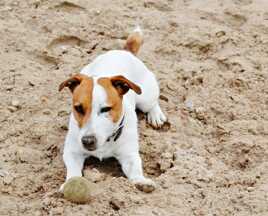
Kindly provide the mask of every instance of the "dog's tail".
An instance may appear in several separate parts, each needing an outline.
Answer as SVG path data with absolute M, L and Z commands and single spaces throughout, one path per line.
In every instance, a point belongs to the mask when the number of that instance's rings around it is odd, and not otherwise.
M 143 43 L 143 33 L 140 27 L 141 26 L 137 26 L 134 30 L 128 37 L 126 41 L 126 43 L 124 47 L 125 50 L 129 51 L 135 55 L 137 55 L 138 52 L 140 48 Z

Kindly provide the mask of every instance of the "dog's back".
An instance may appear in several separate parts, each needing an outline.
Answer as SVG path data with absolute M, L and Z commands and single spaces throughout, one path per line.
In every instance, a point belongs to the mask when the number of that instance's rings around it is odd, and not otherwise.
M 112 50 L 100 55 L 91 63 L 82 69 L 81 73 L 90 76 L 95 76 L 99 77 L 106 76 L 122 75 L 133 81 L 139 82 L 140 78 L 145 76 L 148 69 L 136 56 L 143 42 L 143 35 L 140 27 L 137 27 L 128 37 L 124 46 L 124 50 Z

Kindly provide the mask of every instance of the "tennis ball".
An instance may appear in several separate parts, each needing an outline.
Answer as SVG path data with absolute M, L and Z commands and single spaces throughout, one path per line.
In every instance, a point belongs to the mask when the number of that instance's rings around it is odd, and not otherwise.
M 91 188 L 92 185 L 88 182 L 88 180 L 83 177 L 71 177 L 65 184 L 63 190 L 64 198 L 72 202 L 77 203 L 84 203 L 88 202 L 90 198 Z

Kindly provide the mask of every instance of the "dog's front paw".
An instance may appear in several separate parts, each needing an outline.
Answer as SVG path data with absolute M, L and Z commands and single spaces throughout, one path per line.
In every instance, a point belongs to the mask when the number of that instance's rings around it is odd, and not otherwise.
M 137 189 L 146 193 L 150 193 L 156 189 L 156 185 L 155 182 L 150 179 L 145 178 L 141 180 L 138 180 L 134 181 L 134 183 Z
M 160 107 L 158 106 L 160 105 L 157 105 L 155 106 L 149 111 L 147 115 L 147 119 L 148 123 L 152 125 L 155 128 L 161 128 L 162 126 L 167 120 L 166 116 L 164 115 Z

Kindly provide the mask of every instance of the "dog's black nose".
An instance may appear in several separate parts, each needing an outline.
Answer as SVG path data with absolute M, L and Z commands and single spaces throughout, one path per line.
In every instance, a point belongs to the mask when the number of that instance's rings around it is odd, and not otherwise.
M 97 140 L 95 136 L 83 136 L 81 140 L 82 143 L 84 147 L 85 148 L 90 151 L 92 151 L 96 150 L 96 146 Z

